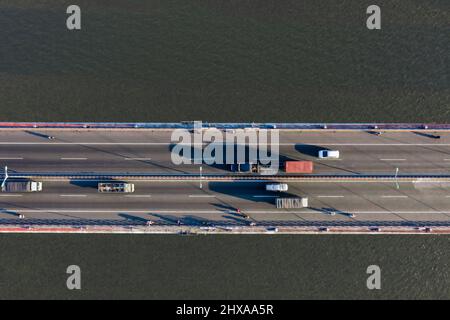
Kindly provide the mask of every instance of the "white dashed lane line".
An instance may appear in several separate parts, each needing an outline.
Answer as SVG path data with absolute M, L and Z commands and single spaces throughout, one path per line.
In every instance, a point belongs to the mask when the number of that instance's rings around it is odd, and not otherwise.
M 125 197 L 136 198 L 149 198 L 152 196 L 150 195 L 125 195 Z
M 384 195 L 380 197 L 385 198 L 408 198 L 408 196 L 402 196 L 398 195 L 400 196 L 394 195 Z
M 254 198 L 277 198 L 280 196 L 270 195 L 253 195 Z
M 216 196 L 213 195 L 189 195 L 190 198 L 212 198 Z
M 342 195 L 318 195 L 320 196 L 316 196 L 316 198 L 344 198 L 344 196 Z
M 148 161 L 153 159 L 151 158 L 124 158 L 124 160 L 129 161 Z

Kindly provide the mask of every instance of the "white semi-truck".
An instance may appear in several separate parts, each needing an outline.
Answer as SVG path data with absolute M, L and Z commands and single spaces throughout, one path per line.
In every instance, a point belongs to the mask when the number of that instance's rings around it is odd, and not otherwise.
M 275 183 L 273 184 L 267 184 L 266 187 L 266 191 L 278 191 L 276 192 L 288 191 L 288 185 L 284 183 Z
M 42 191 L 42 182 L 38 182 L 30 180 L 18 181 L 12 181 L 8 180 L 2 185 L 1 192 L 12 193 L 34 192 L 37 192 Z
M 135 188 L 134 189 L 134 184 L 130 183 L 124 183 L 118 182 L 120 183 L 114 182 L 116 183 L 98 183 L 98 192 L 103 193 L 133 193 Z

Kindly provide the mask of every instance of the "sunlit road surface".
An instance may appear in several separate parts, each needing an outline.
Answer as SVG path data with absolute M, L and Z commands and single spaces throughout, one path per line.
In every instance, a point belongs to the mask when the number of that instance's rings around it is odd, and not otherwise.
M 0 194 L 0 223 L 75 224 L 145 224 L 150 221 L 157 224 L 216 225 L 247 225 L 252 222 L 262 225 L 302 226 L 307 225 L 410 225 L 415 223 L 445 225 L 450 225 L 450 183 L 418 180 L 405 182 L 323 181 L 289 182 L 289 191 L 281 193 L 265 191 L 265 182 L 204 182 L 200 185 L 198 181 L 183 182 L 155 181 L 151 182 L 135 181 L 136 192 L 128 194 L 99 194 L 96 187 L 98 181 L 45 181 L 42 193 Z M 160 131 L 67 131 L 59 130 L 31 132 L 5 130 L 0 134 L 0 164 L 9 166 L 12 176 L 16 172 L 65 173 L 100 173 L 104 172 L 172 174 L 199 173 L 199 165 L 173 165 L 170 156 L 170 132 Z M 393 174 L 398 170 L 402 174 L 450 174 L 450 133 L 440 132 L 440 140 L 411 132 L 387 132 L 379 136 L 364 132 L 285 132 L 280 134 L 280 155 L 285 160 L 313 160 L 315 174 L 357 175 L 364 174 Z M 309 197 L 309 208 L 293 209 L 276 209 L 275 202 L 277 197 L 297 197 Z M 317 158 L 316 152 L 322 148 L 340 150 L 340 160 L 323 160 Z M 203 165 L 203 173 L 231 174 L 226 168 Z M 46 134 L 54 136 L 52 140 L 45 138 Z M 25 219 L 17 219 L 21 213 Z
M 170 173 L 174 174 L 199 173 L 199 164 L 174 165 L 171 160 L 171 145 L 170 132 L 134 131 L 61 131 L 56 130 L 48 131 L 39 130 L 36 134 L 20 131 L 0 131 L 0 163 L 18 172 L 124 172 L 135 173 Z M 435 139 L 412 132 L 387 132 L 379 136 L 365 132 L 289 132 L 280 134 L 280 160 L 314 160 L 314 174 L 393 174 L 398 167 L 401 174 L 450 174 L 450 132 L 439 133 L 441 139 Z M 340 159 L 317 159 L 317 152 L 321 149 L 340 150 Z M 203 173 L 230 173 L 227 167 L 203 165 Z M 45 139 L 46 134 L 54 136 L 54 140 Z
M 165 224 L 175 224 L 181 222 L 188 224 L 202 224 L 207 223 L 229 225 L 245 225 L 255 220 L 258 224 L 301 226 L 310 223 L 336 223 L 342 225 L 365 225 L 371 222 L 406 224 L 416 221 L 431 223 L 450 223 L 450 183 L 418 182 L 414 183 L 406 182 L 399 184 L 399 190 L 394 183 L 358 182 L 320 182 L 290 183 L 288 192 L 281 193 L 265 191 L 265 183 L 256 182 L 214 182 L 204 183 L 201 189 L 197 183 L 189 182 L 135 182 L 136 191 L 131 194 L 102 194 L 97 192 L 94 182 L 47 182 L 42 193 L 12 194 L 0 194 L 0 222 L 11 223 L 22 213 L 26 216 L 25 222 L 42 219 L 58 224 L 64 222 L 77 224 L 76 220 L 85 221 L 89 224 L 117 223 L 144 224 L 149 221 Z M 274 204 L 276 198 L 282 196 L 307 196 L 309 200 L 309 207 L 300 209 L 277 209 Z M 247 218 L 243 217 L 242 213 L 247 214 Z M 241 214 L 236 211 L 239 207 Z

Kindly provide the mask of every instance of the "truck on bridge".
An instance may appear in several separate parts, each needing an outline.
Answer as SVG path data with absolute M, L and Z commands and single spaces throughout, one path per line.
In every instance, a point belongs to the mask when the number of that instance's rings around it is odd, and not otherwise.
M 42 191 L 42 182 L 38 182 L 29 180 L 25 180 L 21 181 L 6 181 L 2 186 L 1 191 L 3 192 L 12 193 L 17 192 L 15 193 L 28 192 L 37 192 Z
M 286 161 L 284 164 L 284 169 L 286 173 L 313 173 L 313 162 L 311 161 Z
M 291 209 L 298 208 L 304 208 L 308 207 L 308 198 L 306 197 L 287 197 L 285 198 L 276 198 L 276 203 L 275 203 L 277 208 Z
M 135 188 L 134 189 L 134 184 L 130 183 L 116 182 L 112 182 L 114 183 L 98 183 L 98 192 L 105 193 L 133 193 Z

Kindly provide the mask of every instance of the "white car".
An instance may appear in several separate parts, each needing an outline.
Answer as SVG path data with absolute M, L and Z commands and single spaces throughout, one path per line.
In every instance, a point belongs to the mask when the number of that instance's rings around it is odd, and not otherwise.
M 266 187 L 266 191 L 280 191 L 278 192 L 286 191 L 288 190 L 288 186 L 287 184 L 283 184 L 277 183 L 279 184 L 267 184 Z
M 318 153 L 318 157 L 324 159 L 329 158 L 333 158 L 338 159 L 339 157 L 339 151 L 337 150 L 320 150 Z

